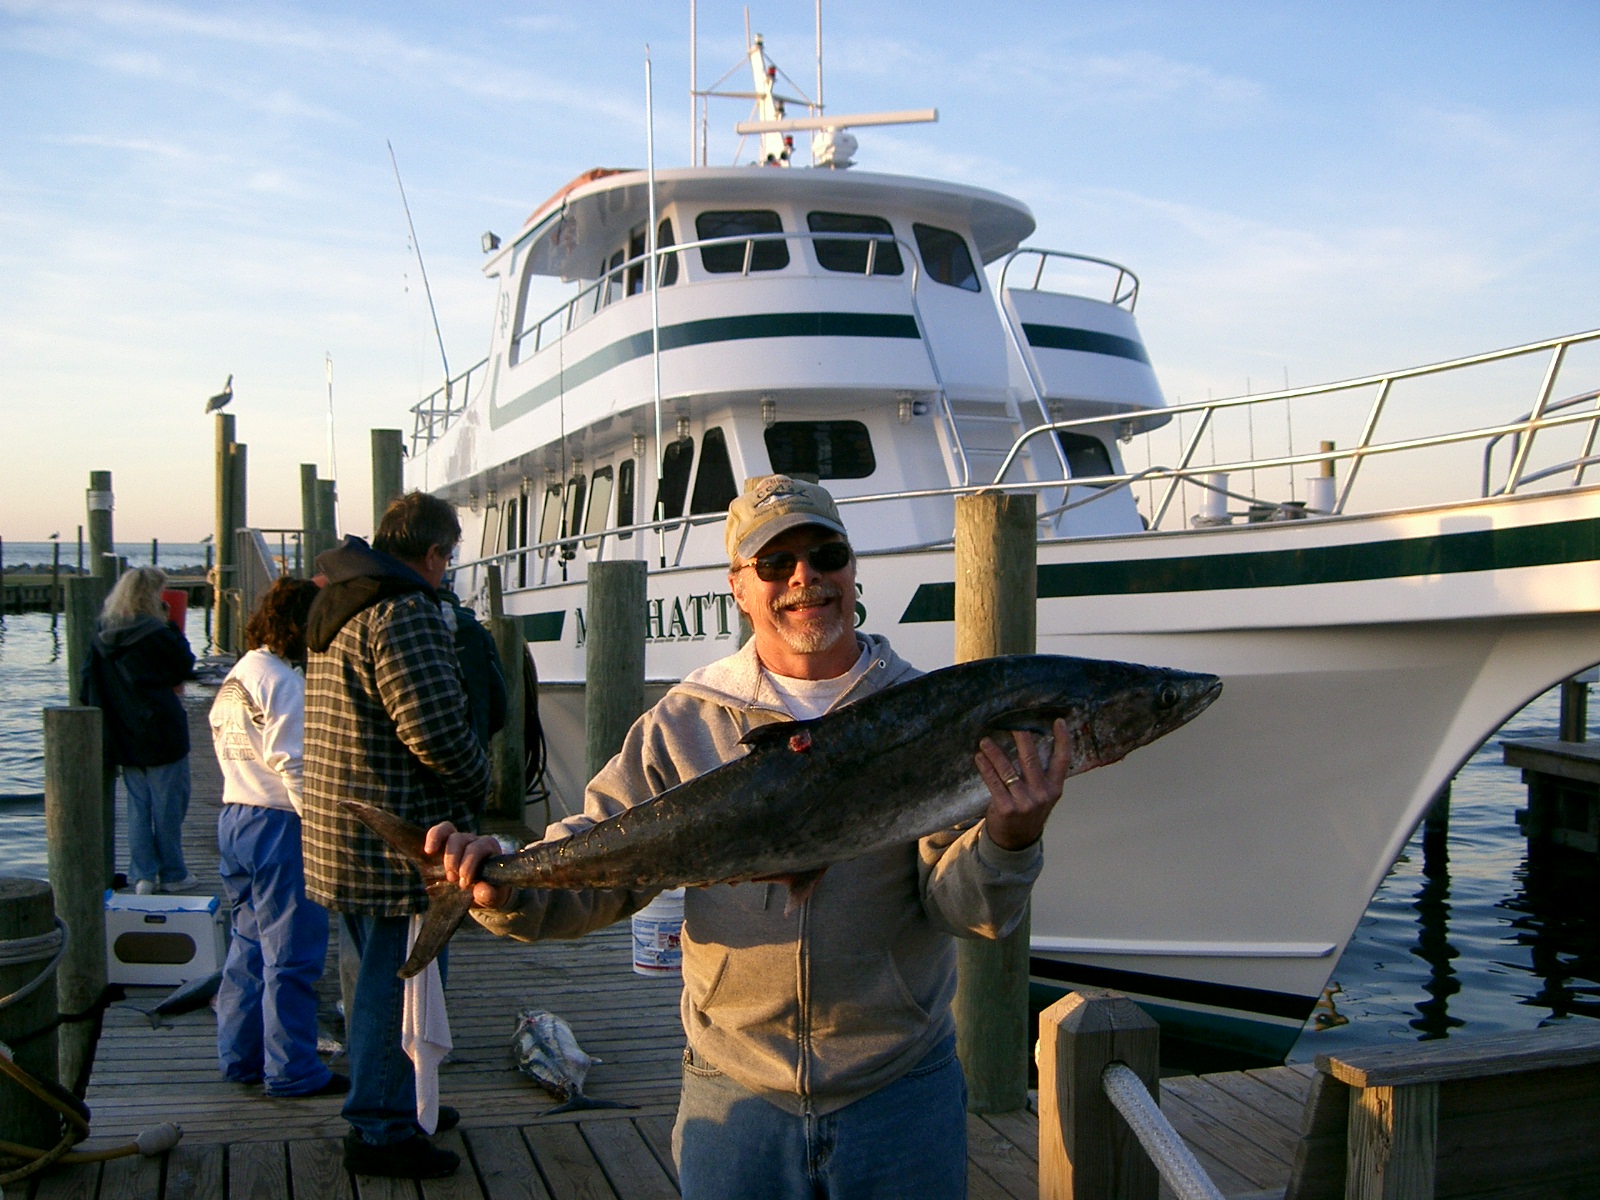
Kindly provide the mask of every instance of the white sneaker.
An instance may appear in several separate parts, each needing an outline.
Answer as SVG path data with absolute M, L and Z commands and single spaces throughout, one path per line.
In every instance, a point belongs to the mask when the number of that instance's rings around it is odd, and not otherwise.
M 166 893 L 178 893 L 188 891 L 200 886 L 201 882 L 200 878 L 192 874 L 187 874 L 183 879 L 174 883 L 163 885 L 160 890 Z
M 155 882 L 148 879 L 141 879 L 135 882 L 134 891 L 135 895 L 150 895 L 156 893 L 157 889 Z

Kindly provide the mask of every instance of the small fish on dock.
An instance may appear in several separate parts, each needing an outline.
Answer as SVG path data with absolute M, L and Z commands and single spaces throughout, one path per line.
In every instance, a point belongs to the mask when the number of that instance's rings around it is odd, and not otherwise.
M 163 1018 L 195 1010 L 208 1005 L 219 989 L 222 976 L 220 971 L 198 979 L 187 981 L 175 989 L 150 1009 L 137 1009 L 149 1018 L 152 1029 L 163 1027 Z
M 600 1108 L 628 1108 L 632 1106 L 612 1101 L 593 1100 L 583 1094 L 582 1087 L 590 1068 L 602 1061 L 582 1051 L 569 1024 L 563 1018 L 544 1010 L 526 1008 L 519 1013 L 510 1048 L 510 1057 L 519 1071 L 561 1102 L 543 1115 Z

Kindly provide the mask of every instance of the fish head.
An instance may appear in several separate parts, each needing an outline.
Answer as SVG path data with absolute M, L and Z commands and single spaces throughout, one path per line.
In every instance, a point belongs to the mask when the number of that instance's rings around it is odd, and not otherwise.
M 1010 688 L 997 688 L 996 703 L 1006 709 L 993 720 L 994 729 L 1027 729 L 1043 737 L 1050 734 L 1057 719 L 1065 720 L 1071 741 L 1072 775 L 1119 761 L 1132 751 L 1162 737 L 1196 717 L 1221 694 L 1222 680 L 1211 674 L 1117 662 L 1037 655 L 1016 657 L 1017 678 Z

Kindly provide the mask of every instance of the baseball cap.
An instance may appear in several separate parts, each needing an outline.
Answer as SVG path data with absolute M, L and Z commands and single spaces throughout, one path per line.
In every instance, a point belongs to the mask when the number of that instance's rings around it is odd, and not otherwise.
M 790 529 L 807 525 L 819 526 L 847 536 L 836 505 L 830 494 L 819 485 L 779 474 L 746 479 L 743 493 L 730 504 L 725 530 L 725 540 L 730 560 L 751 558 L 774 537 Z

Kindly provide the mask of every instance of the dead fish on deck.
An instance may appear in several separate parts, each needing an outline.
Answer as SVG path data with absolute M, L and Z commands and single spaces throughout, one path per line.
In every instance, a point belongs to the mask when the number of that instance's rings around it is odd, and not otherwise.
M 521 1073 L 562 1102 L 542 1115 L 590 1109 L 635 1107 L 615 1102 L 590 1099 L 583 1094 L 582 1087 L 589 1070 L 602 1061 L 582 1051 L 568 1023 L 560 1017 L 547 1011 L 530 1008 L 520 1011 L 510 1047 L 510 1056 Z
M 160 1028 L 163 1023 L 162 1018 L 191 1011 L 207 1005 L 218 992 L 222 976 L 220 971 L 207 976 L 183 983 L 152 1008 L 138 1010 L 148 1017 L 152 1028 Z
M 876 693 L 818 719 L 761 724 L 743 738 L 751 752 L 561 841 L 541 843 L 484 861 L 479 878 L 498 886 L 558 888 L 623 887 L 646 890 L 789 876 L 792 901 L 803 900 L 827 866 L 980 818 L 991 798 L 973 762 L 981 737 L 1025 729 L 1047 737 L 1057 717 L 1068 723 L 1070 776 L 1110 764 L 1191 720 L 1214 700 L 1223 686 L 1213 675 L 1065 656 L 1029 655 L 984 659 L 944 668 Z M 423 926 L 400 976 L 409 978 L 434 958 L 469 909 L 471 892 L 445 880 L 442 856 L 423 854 L 424 831 L 379 808 L 344 800 L 346 807 L 416 865 L 432 899 Z

